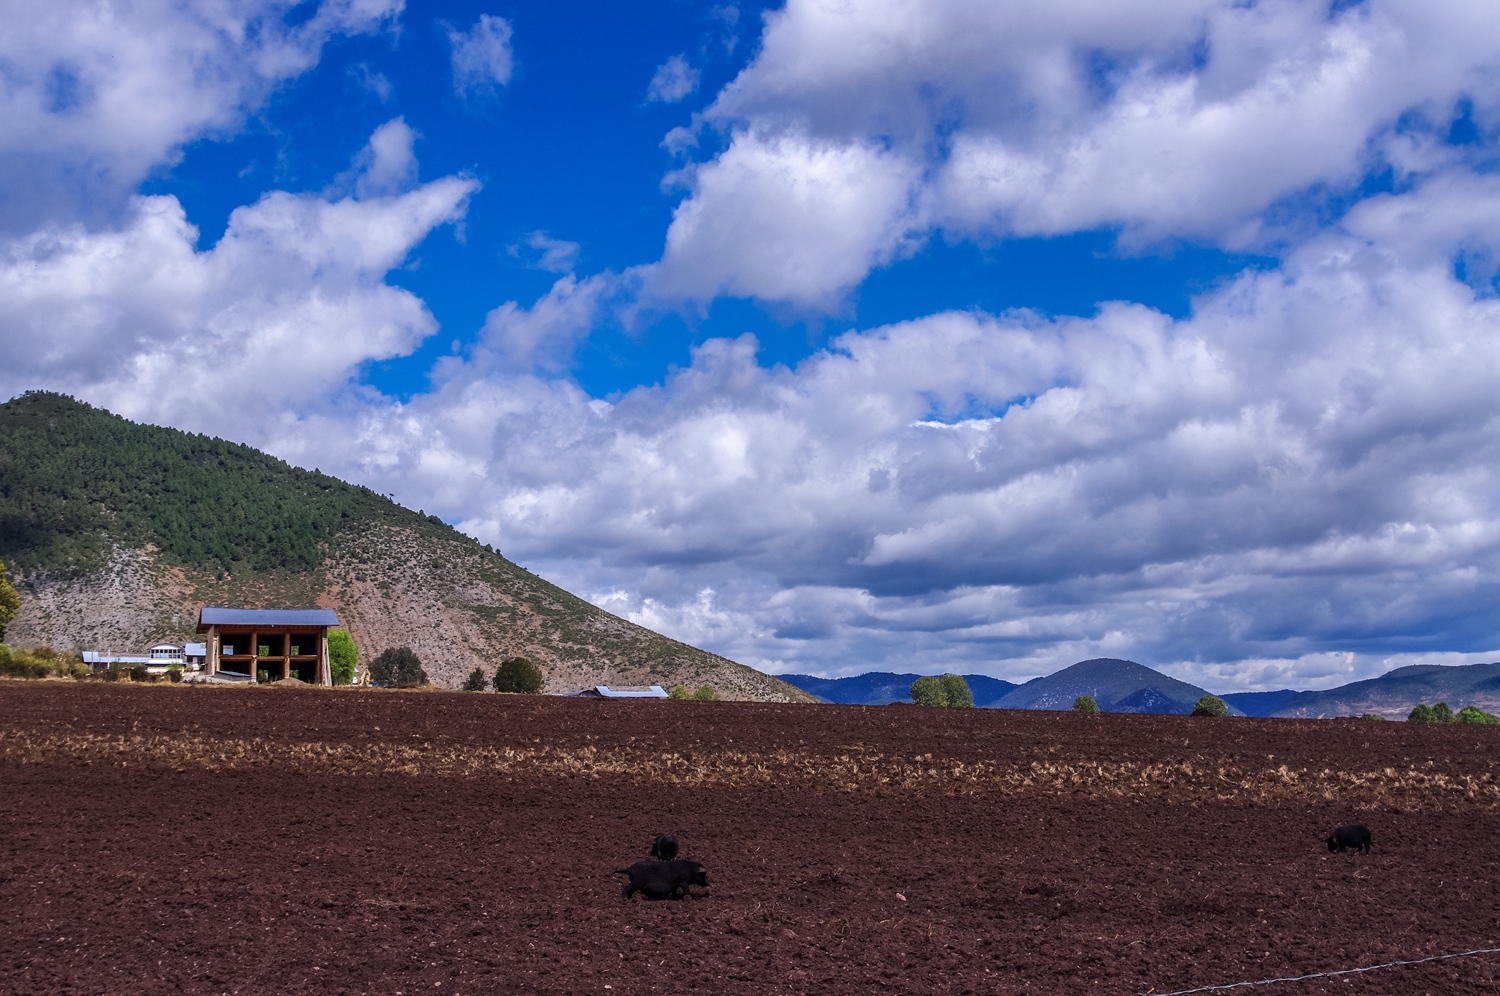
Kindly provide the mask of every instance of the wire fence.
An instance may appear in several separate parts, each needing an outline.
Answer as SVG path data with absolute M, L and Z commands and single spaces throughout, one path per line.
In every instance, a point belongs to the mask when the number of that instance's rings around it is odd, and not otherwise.
M 1293 977 L 1283 977 L 1206 986 L 1163 993 L 1159 993 L 1153 988 L 1140 996 L 1187 996 L 1191 994 L 1221 991 L 1245 987 L 1262 986 L 1286 982 L 1292 982 L 1362 973 L 1395 967 L 1415 965 L 1477 955 L 1500 953 L 1500 947 L 1483 949 L 1477 949 L 1410 960 L 1401 960 L 1354 968 L 1333 971 L 1312 973 Z

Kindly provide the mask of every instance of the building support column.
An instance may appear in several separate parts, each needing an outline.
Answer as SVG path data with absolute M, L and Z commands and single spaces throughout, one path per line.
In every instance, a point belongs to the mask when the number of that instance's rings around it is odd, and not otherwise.
M 332 687 L 331 672 L 331 664 L 328 647 L 327 629 L 325 628 L 320 631 L 318 638 L 319 642 L 317 684 Z

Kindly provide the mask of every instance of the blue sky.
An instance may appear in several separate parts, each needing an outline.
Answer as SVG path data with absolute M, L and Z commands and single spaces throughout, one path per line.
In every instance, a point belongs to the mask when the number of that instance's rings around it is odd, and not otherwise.
M 1495 181 L 1500 28 L 1484 3 L 1165 0 L 1142 10 L 1083 0 L 1036 7 L 951 0 L 776 4 L 404 4 L 399 0 L 242 0 L 220 7 L 137 1 L 15 9 L 0 60 L 0 390 L 60 389 L 133 417 L 238 439 L 368 485 L 445 519 L 614 612 L 745 662 L 774 671 L 961 670 L 1022 679 L 1090 656 L 1125 656 L 1222 689 L 1330 685 L 1406 663 L 1488 660 L 1500 649 L 1491 611 L 1500 570 L 1496 482 L 1500 182 Z

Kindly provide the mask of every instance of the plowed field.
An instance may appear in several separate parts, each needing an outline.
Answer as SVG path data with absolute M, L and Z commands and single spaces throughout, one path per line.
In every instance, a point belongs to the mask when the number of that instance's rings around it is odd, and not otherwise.
M 196 688 L 0 681 L 0 993 L 818 993 L 1146 993 L 1347 968 L 1500 945 L 1500 729 L 1340 721 L 1295 721 L 711 703 L 605 702 L 483 695 Z M 1493 993 L 1500 988 L 1500 955 L 1477 956 L 1239 991 L 1280 995 Z M 616 870 L 644 857 L 653 835 L 668 830 L 709 870 L 709 895 L 691 902 L 623 902 Z M 1328 854 L 1320 838 L 1348 821 L 1372 827 L 1373 853 Z

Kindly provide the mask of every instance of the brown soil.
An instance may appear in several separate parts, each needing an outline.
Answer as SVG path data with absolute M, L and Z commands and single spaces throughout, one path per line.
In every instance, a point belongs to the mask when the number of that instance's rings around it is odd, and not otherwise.
M 1499 729 L 1367 723 L 660 702 L 597 702 L 488 695 L 321 691 L 288 697 L 261 690 L 0 681 L 0 991 L 31 993 L 810 993 L 1146 993 L 1345 968 L 1500 944 Z M 1266 994 L 1490 993 L 1500 984 L 1500 954 L 1255 989 Z M 644 856 L 654 834 L 671 831 L 710 872 L 709 897 L 691 902 L 621 902 L 619 869 Z M 1371 825 L 1373 853 L 1328 854 L 1320 838 L 1345 821 Z

